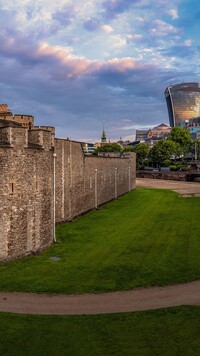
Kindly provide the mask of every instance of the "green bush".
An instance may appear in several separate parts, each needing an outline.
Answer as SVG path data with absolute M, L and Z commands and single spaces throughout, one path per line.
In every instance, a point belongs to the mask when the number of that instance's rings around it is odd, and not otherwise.
M 163 166 L 165 167 L 169 167 L 171 164 L 171 160 L 167 159 L 163 161 Z
M 170 165 L 169 167 L 171 172 L 172 171 L 186 171 L 187 170 L 187 166 L 182 164 L 178 164 L 176 165 Z
M 171 165 L 169 167 L 171 172 L 172 171 L 178 171 L 179 170 L 179 166 L 177 165 Z

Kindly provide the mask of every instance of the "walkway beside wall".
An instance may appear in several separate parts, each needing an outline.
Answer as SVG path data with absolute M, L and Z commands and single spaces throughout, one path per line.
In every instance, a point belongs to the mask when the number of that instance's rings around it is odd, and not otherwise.
M 151 188 L 164 189 L 169 189 L 174 191 L 181 195 L 183 197 L 200 197 L 200 183 L 187 182 L 181 181 L 175 181 L 167 180 L 155 179 L 141 178 L 137 178 L 136 181 L 136 186 L 139 187 Z
M 161 287 L 138 288 L 130 291 L 95 294 L 69 295 L 56 295 L 20 293 L 8 293 L 4 292 L 0 293 L 0 312 L 10 312 L 22 314 L 60 315 L 100 314 L 126 312 L 156 309 L 185 305 L 200 305 L 200 281 L 194 281 L 194 282 L 176 285 Z

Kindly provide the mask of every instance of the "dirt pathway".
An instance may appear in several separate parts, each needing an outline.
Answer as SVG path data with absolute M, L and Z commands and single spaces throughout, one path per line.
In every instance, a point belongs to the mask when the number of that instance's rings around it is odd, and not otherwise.
M 196 281 L 184 284 L 161 287 L 140 288 L 128 291 L 97 294 L 67 295 L 52 295 L 24 293 L 8 293 L 4 292 L 0 293 L 0 311 L 5 312 L 11 312 L 23 314 L 66 315 L 97 314 L 137 311 L 184 305 L 200 305 L 200 281 Z
M 181 181 L 177 181 L 165 180 L 157 179 L 141 178 L 137 178 L 136 181 L 136 186 L 138 186 L 150 188 L 155 188 L 170 189 L 178 193 L 184 197 L 192 197 L 190 196 L 200 197 L 200 183 L 187 182 Z

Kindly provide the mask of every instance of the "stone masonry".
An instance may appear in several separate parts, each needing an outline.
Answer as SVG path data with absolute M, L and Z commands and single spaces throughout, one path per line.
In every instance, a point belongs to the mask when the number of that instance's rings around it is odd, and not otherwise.
M 32 132 L 27 129 L 21 127 L 17 128 L 14 127 L 4 128 L 0 128 L 0 226 L 0 260 L 19 257 L 44 248 L 51 244 L 53 239 L 53 220 L 52 214 L 53 204 L 52 200 L 53 192 L 52 180 L 53 168 L 53 148 L 51 145 L 51 133 L 40 130 L 34 144 L 32 142 Z
M 95 208 L 135 188 L 135 154 L 131 153 L 122 158 L 108 157 L 84 156 L 81 143 L 65 139 L 54 139 L 54 129 L 50 127 L 28 127 L 11 122 L 3 116 L 0 125 L 0 260 L 6 260 L 20 257 L 43 250 L 53 243 L 55 222 L 57 223 L 70 220 L 77 216 Z M 54 192 L 55 194 L 55 205 L 54 202 Z
M 84 156 L 83 150 L 81 144 L 78 142 L 61 139 L 55 139 L 56 165 L 56 222 L 70 220 L 76 216 L 95 208 L 135 188 L 135 154 L 131 153 L 123 158 L 111 157 Z

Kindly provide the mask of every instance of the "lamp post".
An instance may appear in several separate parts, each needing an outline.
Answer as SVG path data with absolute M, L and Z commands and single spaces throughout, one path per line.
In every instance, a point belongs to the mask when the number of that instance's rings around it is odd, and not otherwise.
M 115 199 L 117 199 L 117 168 L 115 168 Z
M 56 236 L 55 223 L 56 223 L 55 220 L 55 212 L 56 196 L 55 185 L 56 181 L 55 177 L 56 161 L 56 153 L 53 153 L 53 240 L 55 244 L 56 240 Z
M 97 188 L 98 190 L 97 183 L 97 169 L 95 169 L 95 207 L 97 210 L 98 206 L 98 191 Z

